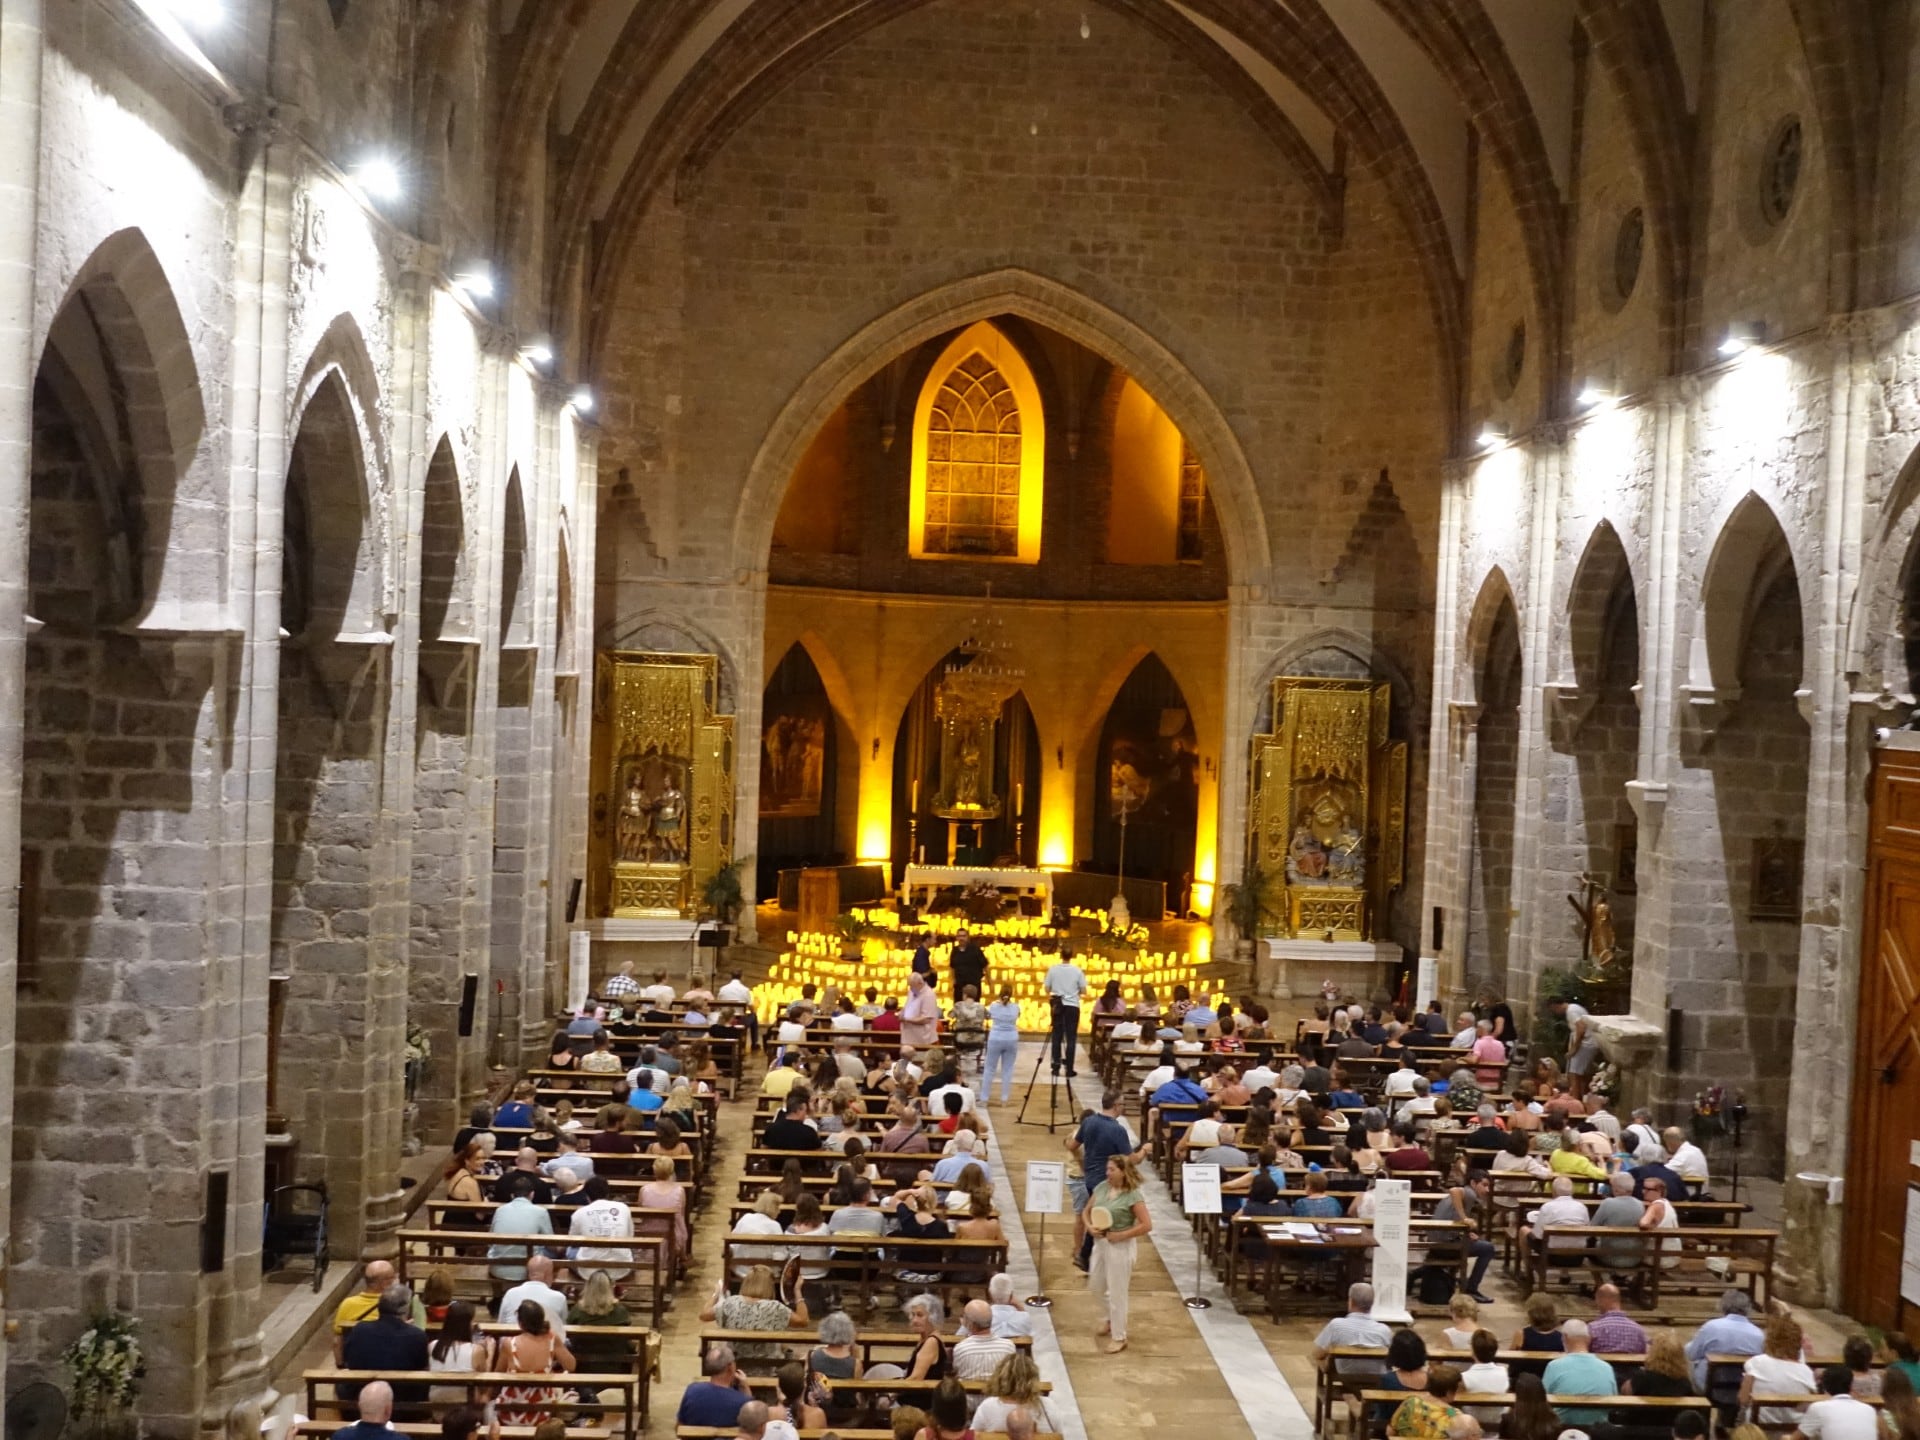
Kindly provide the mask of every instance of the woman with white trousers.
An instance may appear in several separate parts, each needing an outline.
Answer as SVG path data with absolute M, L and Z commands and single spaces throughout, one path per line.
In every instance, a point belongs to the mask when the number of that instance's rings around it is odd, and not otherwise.
M 997 1072 L 1001 1080 L 1000 1103 L 1009 1103 L 1014 1080 L 1015 1061 L 1019 1039 L 1018 1031 L 1020 1011 L 1010 986 L 1003 986 L 997 1001 L 987 1007 L 989 1026 L 981 1086 L 981 1098 L 984 1103 L 990 1098 L 994 1078 Z
M 1089 1274 L 1090 1288 L 1106 1317 L 1097 1333 L 1110 1337 L 1105 1352 L 1114 1355 L 1127 1349 L 1128 1292 L 1140 1238 L 1152 1232 L 1152 1220 L 1143 1194 L 1137 1162 L 1131 1155 L 1115 1155 L 1108 1160 L 1106 1179 L 1092 1190 L 1084 1215 L 1087 1229 L 1096 1236 Z

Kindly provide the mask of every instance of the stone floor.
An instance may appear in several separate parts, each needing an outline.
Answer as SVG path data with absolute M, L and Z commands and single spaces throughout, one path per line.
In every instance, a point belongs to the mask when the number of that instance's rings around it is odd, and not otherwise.
M 1042 1043 L 1024 1043 L 1012 1104 L 988 1107 L 998 1203 L 1011 1243 L 1011 1270 L 1023 1296 L 1042 1286 L 1055 1304 L 1033 1313 L 1037 1361 L 1053 1386 L 1055 1422 L 1068 1440 L 1147 1433 L 1210 1440 L 1306 1440 L 1314 1381 L 1308 1350 L 1328 1311 L 1280 1320 L 1238 1313 L 1210 1274 L 1200 1279 L 1200 1292 L 1215 1303 L 1207 1310 L 1190 1310 L 1181 1301 L 1195 1290 L 1195 1255 L 1190 1231 L 1157 1177 L 1146 1182 L 1156 1226 L 1133 1275 L 1129 1351 L 1108 1357 L 1095 1333 L 1099 1315 L 1082 1276 L 1068 1261 L 1068 1217 L 1046 1218 L 1042 1251 L 1041 1217 L 1019 1213 L 1026 1161 L 1060 1157 L 1077 1108 L 1097 1104 L 1097 1087 L 1089 1072 L 1053 1092 L 1058 1126 L 1051 1134 L 1046 1125 L 1050 1084 L 1042 1072 L 1022 1124 L 1017 1119 Z M 697 1374 L 698 1313 L 718 1276 L 718 1243 L 741 1167 L 748 1105 L 756 1087 L 751 1081 L 724 1114 L 710 1203 L 695 1226 L 693 1272 L 666 1321 L 649 1440 L 670 1436 L 679 1393 Z M 1504 1338 L 1523 1322 L 1516 1289 L 1501 1277 L 1497 1264 L 1485 1287 L 1497 1302 L 1483 1310 L 1483 1321 Z M 1842 1316 L 1813 1311 L 1802 1316 L 1817 1348 L 1832 1352 L 1851 1328 Z M 297 1382 L 299 1367 L 324 1361 L 326 1338 L 323 1333 L 282 1377 L 282 1389 Z M 1705 1318 L 1709 1302 L 1676 1301 L 1675 1318 Z M 1763 1212 L 1778 1187 L 1759 1186 L 1748 1198 Z M 1419 1327 L 1433 1339 L 1444 1322 L 1429 1317 Z

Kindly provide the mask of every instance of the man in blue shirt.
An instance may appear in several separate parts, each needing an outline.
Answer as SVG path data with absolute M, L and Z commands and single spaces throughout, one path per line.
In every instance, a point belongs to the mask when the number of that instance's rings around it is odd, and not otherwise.
M 1765 1338 L 1763 1332 L 1750 1318 L 1751 1302 L 1745 1292 L 1731 1289 L 1723 1293 L 1719 1305 L 1719 1315 L 1702 1325 L 1686 1346 L 1686 1356 L 1692 1364 L 1692 1379 L 1702 1394 L 1708 1394 L 1708 1355 L 1752 1356 L 1763 1352 Z
M 1082 1216 L 1089 1193 L 1088 1176 L 1097 1184 L 1105 1177 L 1109 1160 L 1116 1156 L 1135 1155 L 1142 1152 L 1120 1117 L 1124 1097 L 1122 1092 L 1109 1089 L 1103 1093 L 1100 1112 L 1087 1117 L 1066 1143 L 1067 1149 L 1081 1160 L 1082 1177 L 1069 1180 L 1069 1199 L 1076 1217 L 1077 1267 L 1086 1270 L 1090 1262 L 1092 1238 L 1085 1230 Z
M 702 1380 L 691 1383 L 685 1389 L 676 1417 L 677 1427 L 723 1428 L 735 1426 L 743 1409 L 752 1400 L 750 1388 L 738 1370 L 732 1346 L 717 1342 L 706 1349 L 702 1362 Z M 760 1418 L 765 1421 L 765 1410 L 763 1405 Z
M 1058 961 L 1046 971 L 1044 983 L 1052 1008 L 1050 1039 L 1052 1073 L 1057 1076 L 1064 1065 L 1069 1079 L 1078 1075 L 1075 1067 L 1081 1000 L 1089 985 L 1086 974 L 1072 964 L 1071 951 L 1062 946 Z
M 1606 1360 L 1590 1353 L 1590 1334 L 1585 1321 L 1570 1318 L 1559 1327 L 1567 1352 L 1546 1366 L 1542 1380 L 1549 1395 L 1578 1395 L 1611 1396 L 1619 1393 L 1613 1366 Z M 1563 1425 L 1584 1428 L 1605 1423 L 1609 1413 L 1606 1409 L 1558 1406 L 1559 1417 Z
M 1193 1080 L 1187 1072 L 1176 1069 L 1175 1077 L 1158 1088 L 1151 1097 L 1153 1105 L 1199 1105 L 1205 1103 L 1210 1097 L 1203 1087 Z
M 931 1172 L 935 1185 L 956 1185 L 967 1168 L 978 1167 L 984 1172 L 989 1168 L 976 1152 L 977 1137 L 973 1131 L 961 1128 L 954 1136 L 954 1152 L 938 1161 Z

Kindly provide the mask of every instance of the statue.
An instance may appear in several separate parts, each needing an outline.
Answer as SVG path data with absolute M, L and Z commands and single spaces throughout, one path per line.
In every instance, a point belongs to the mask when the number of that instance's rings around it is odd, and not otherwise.
M 1568 895 L 1569 904 L 1581 919 L 1583 930 L 1583 957 L 1596 971 L 1605 969 L 1615 957 L 1617 943 L 1604 883 L 1589 872 L 1580 876 L 1581 898 Z
M 685 799 L 675 772 L 671 768 L 665 774 L 663 791 L 654 799 L 652 809 L 652 838 L 654 842 L 654 858 L 671 862 L 681 862 L 685 856 L 684 818 L 685 812 Z
M 1325 880 L 1327 868 L 1326 852 L 1314 837 L 1306 822 L 1302 820 L 1296 827 L 1290 844 L 1287 861 L 1288 882 L 1294 884 L 1317 883 Z
M 629 774 L 627 786 L 619 811 L 616 828 L 616 855 L 621 862 L 642 862 L 647 858 L 649 825 L 648 820 L 649 800 L 641 781 L 637 765 Z
M 958 753 L 959 762 L 953 790 L 953 800 L 956 807 L 977 807 L 980 802 L 980 789 L 982 752 L 973 735 L 970 733 L 962 743 Z

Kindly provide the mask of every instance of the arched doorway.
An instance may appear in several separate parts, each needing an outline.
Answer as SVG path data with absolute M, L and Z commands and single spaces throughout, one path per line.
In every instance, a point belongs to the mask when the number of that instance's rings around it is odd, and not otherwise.
M 1192 888 L 1199 792 L 1197 735 L 1184 692 L 1156 653 L 1141 659 L 1118 691 L 1102 723 L 1090 782 L 1093 850 L 1087 869 L 1163 884 L 1166 914 L 1185 914 Z

